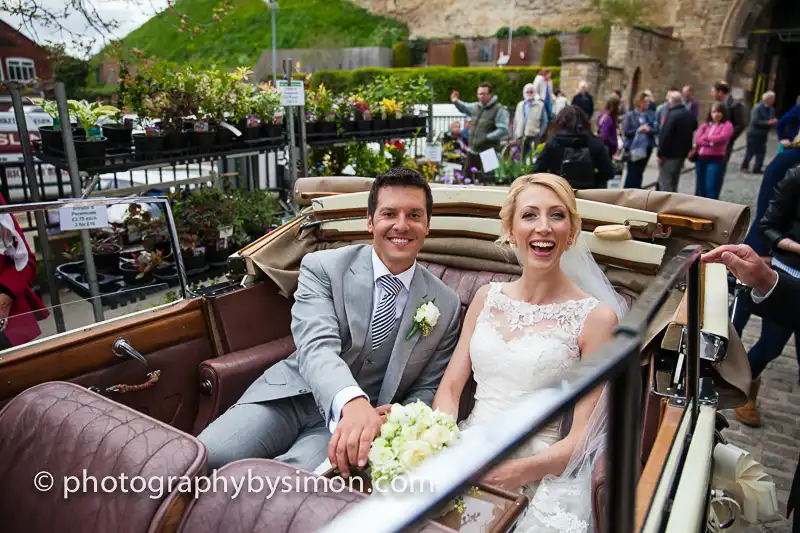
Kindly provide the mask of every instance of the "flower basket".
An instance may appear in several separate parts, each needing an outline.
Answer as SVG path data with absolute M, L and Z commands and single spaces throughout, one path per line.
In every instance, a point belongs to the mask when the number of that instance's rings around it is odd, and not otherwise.
M 90 141 L 83 139 L 75 139 L 74 142 L 76 155 L 79 168 L 83 169 L 87 168 L 105 166 L 105 154 L 107 143 L 106 137 L 103 137 L 99 140 Z
M 153 272 L 145 272 L 141 277 L 138 267 L 134 264 L 128 263 L 120 264 L 120 269 L 122 273 L 124 282 L 128 285 L 140 285 L 152 282 L 153 280 Z
M 167 151 L 178 151 L 186 148 L 188 144 L 188 136 L 186 132 L 180 131 L 169 131 L 164 136 L 164 143 L 163 148 Z
M 136 159 L 154 159 L 164 148 L 164 136 L 151 136 L 144 134 L 133 134 L 133 140 Z
M 62 132 L 59 130 L 55 130 L 53 126 L 41 126 L 39 130 L 42 148 L 44 153 L 54 155 L 63 155 L 64 151 Z
M 192 147 L 198 148 L 202 151 L 212 149 L 215 143 L 217 136 L 217 132 L 212 130 L 213 131 L 191 131 L 188 133 L 189 137 L 189 142 Z
M 106 124 L 102 126 L 103 135 L 107 140 L 109 148 L 129 148 L 132 140 L 132 128 L 127 128 L 122 124 L 114 123 L 116 124 Z

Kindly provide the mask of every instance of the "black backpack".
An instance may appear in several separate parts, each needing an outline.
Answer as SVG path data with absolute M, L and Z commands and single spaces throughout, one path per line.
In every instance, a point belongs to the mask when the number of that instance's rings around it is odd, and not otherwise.
M 564 154 L 561 165 L 560 175 L 568 181 L 573 188 L 578 189 L 595 188 L 594 166 L 589 148 L 588 145 L 578 147 L 568 146 L 564 147 Z

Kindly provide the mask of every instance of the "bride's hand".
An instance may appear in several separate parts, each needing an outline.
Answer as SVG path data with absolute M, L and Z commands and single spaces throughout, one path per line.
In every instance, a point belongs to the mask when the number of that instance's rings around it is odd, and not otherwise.
M 521 479 L 520 475 L 523 470 L 520 459 L 512 459 L 502 463 L 488 472 L 482 480 L 484 484 L 501 487 L 510 490 L 514 490 L 521 487 L 525 484 Z

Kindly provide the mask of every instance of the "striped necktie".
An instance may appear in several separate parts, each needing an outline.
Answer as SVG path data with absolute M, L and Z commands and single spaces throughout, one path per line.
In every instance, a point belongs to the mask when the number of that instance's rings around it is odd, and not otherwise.
M 372 324 L 372 348 L 374 352 L 386 339 L 390 334 L 393 328 L 396 317 L 396 310 L 395 306 L 397 297 L 403 286 L 402 282 L 396 277 L 389 275 L 380 276 L 377 281 L 383 290 L 383 294 L 373 317 Z

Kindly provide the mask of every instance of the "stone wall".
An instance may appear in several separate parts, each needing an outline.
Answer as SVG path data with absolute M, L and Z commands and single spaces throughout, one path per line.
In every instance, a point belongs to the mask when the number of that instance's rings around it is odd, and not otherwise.
M 408 24 L 412 36 L 428 37 L 463 36 L 483 36 L 494 35 L 498 29 L 509 24 L 512 19 L 514 28 L 526 25 L 538 30 L 547 29 L 573 30 L 585 25 L 597 25 L 600 17 L 592 10 L 589 0 L 515 0 L 513 16 L 511 10 L 512 2 L 493 3 L 482 0 L 392 0 L 354 0 L 355 3 L 375 13 L 389 16 Z
M 652 91 L 657 104 L 661 102 L 667 90 L 672 86 L 680 86 L 689 82 L 685 75 L 686 70 L 680 61 L 683 48 L 680 40 L 654 31 L 636 27 L 627 27 L 613 26 L 611 33 L 608 60 L 608 65 L 621 70 L 621 84 L 618 88 L 622 89 L 624 102 L 630 103 L 633 91 L 648 89 Z M 638 69 L 638 88 L 633 86 Z

